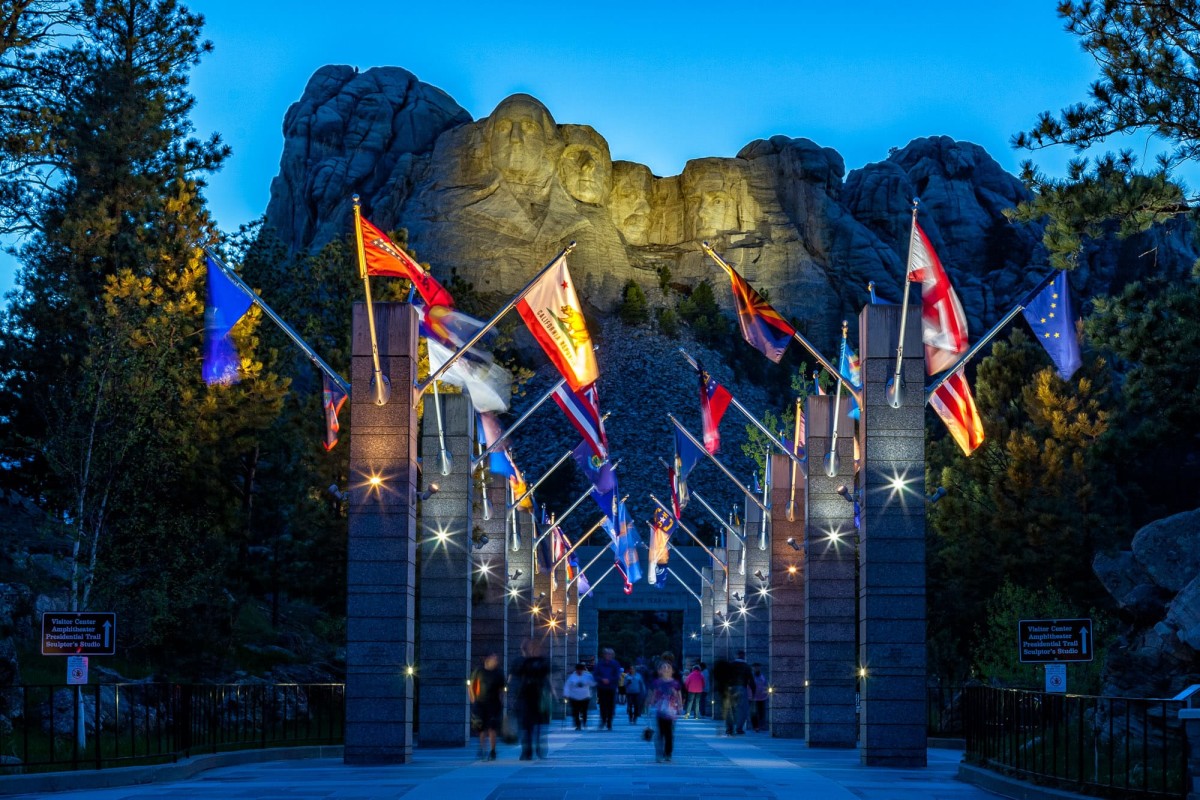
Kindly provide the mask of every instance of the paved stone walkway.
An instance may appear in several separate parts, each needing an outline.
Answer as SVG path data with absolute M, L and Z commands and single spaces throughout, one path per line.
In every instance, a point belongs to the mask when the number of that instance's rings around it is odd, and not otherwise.
M 473 749 L 416 750 L 414 762 L 401 766 L 351 768 L 331 759 L 267 763 L 214 769 L 188 781 L 50 795 L 60 800 L 147 800 L 155 797 L 176 800 L 248 800 L 324 798 L 331 800 L 373 800 L 380 798 L 451 800 L 704 800 L 711 798 L 752 798 L 826 800 L 994 800 L 997 796 L 953 779 L 961 754 L 944 750 L 929 750 L 929 768 L 908 770 L 869 769 L 859 765 L 857 751 L 807 750 L 802 743 L 756 734 L 725 738 L 711 721 L 681 720 L 677 725 L 676 752 L 670 764 L 655 764 L 653 745 L 641 739 L 641 728 L 619 717 L 612 731 L 572 731 L 553 726 L 546 760 L 519 762 L 517 746 L 501 746 L 496 762 L 478 762 Z

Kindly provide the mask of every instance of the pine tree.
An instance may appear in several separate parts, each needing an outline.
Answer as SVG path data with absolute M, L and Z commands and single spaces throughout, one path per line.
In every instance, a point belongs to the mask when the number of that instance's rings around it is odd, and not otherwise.
M 187 72 L 211 46 L 200 37 L 202 19 L 171 0 L 95 0 L 80 4 L 79 40 L 69 48 L 39 50 L 33 74 L 55 77 L 62 103 L 45 117 L 44 155 L 57 175 L 31 206 L 37 229 L 20 251 L 19 286 L 0 327 L 0 417 L 7 419 L 0 456 L 13 466 L 3 476 L 63 520 L 75 535 L 77 575 L 71 601 L 75 607 L 104 605 L 122 612 L 124 645 L 152 656 L 198 620 L 216 624 L 191 627 L 186 651 L 219 655 L 227 640 L 230 592 L 223 575 L 242 547 L 249 510 L 247 475 L 252 475 L 257 438 L 276 416 L 286 385 L 254 359 L 258 313 L 255 309 L 232 332 L 242 356 L 242 384 L 208 389 L 200 379 L 206 271 L 196 246 L 216 238 L 203 201 L 204 175 L 217 168 L 229 152 L 215 135 L 204 143 L 192 137 Z

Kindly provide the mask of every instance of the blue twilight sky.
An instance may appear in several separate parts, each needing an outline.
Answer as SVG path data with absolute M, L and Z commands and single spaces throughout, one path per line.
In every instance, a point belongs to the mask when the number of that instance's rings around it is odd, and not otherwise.
M 1055 15 L 1053 0 L 1007 0 L 1001 4 L 926 0 L 920 3 L 876 2 L 676 3 L 412 3 L 360 0 L 353 2 L 192 0 L 188 5 L 206 16 L 206 33 L 216 48 L 193 73 L 197 134 L 219 131 L 234 152 L 222 171 L 211 177 L 207 197 L 217 222 L 228 232 L 264 213 L 282 150 L 282 121 L 288 106 L 299 98 L 310 75 L 323 64 L 398 65 L 443 90 L 478 119 L 510 93 L 527 92 L 543 100 L 559 123 L 588 123 L 609 141 L 613 158 L 642 162 L 659 175 L 679 174 L 688 158 L 733 155 L 749 141 L 777 134 L 808 138 L 842 153 L 848 170 L 885 158 L 889 149 L 921 136 L 944 135 L 981 144 L 1010 172 L 1029 154 L 1011 150 L 1009 136 L 1033 123 L 1038 113 L 1082 100 L 1097 69 Z M 1033 155 L 1050 174 L 1061 174 L 1071 152 L 1058 148 Z M 12 287 L 16 262 L 0 256 L 0 293 Z

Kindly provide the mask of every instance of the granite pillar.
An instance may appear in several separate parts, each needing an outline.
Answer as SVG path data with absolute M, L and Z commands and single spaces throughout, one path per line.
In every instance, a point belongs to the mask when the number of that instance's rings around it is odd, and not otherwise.
M 507 480 L 503 477 L 484 472 L 475 479 L 479 490 L 473 510 L 475 521 L 474 531 L 472 608 L 471 613 L 471 661 L 473 667 L 481 666 L 486 655 L 493 652 L 500 657 L 500 669 L 507 669 L 507 632 L 506 603 L 508 567 L 507 561 L 505 504 L 507 495 Z M 483 499 L 486 495 L 488 502 L 486 515 Z
M 860 755 L 862 763 L 873 766 L 914 767 L 927 764 L 926 679 L 924 387 L 925 376 L 920 304 L 910 306 L 903 350 L 902 376 L 905 389 L 901 408 L 891 408 L 886 399 L 886 385 L 894 370 L 901 308 L 897 306 L 867 305 L 860 317 L 860 338 L 864 364 L 864 466 L 862 471 L 863 503 L 860 554 L 860 666 L 865 673 L 861 680 Z
M 374 305 L 382 370 L 393 386 L 389 404 L 376 406 L 371 385 L 373 361 L 365 304 L 355 303 L 353 313 L 350 414 L 354 425 L 350 439 L 347 573 L 346 710 L 344 760 L 348 764 L 404 764 L 412 759 L 413 683 L 409 669 L 414 662 L 415 565 L 417 466 L 417 422 L 413 386 L 417 365 L 417 315 L 411 305 L 390 303 Z
M 511 675 L 522 658 L 522 646 L 531 638 L 530 611 L 534 579 L 532 522 L 528 512 L 518 509 L 513 509 L 507 521 L 508 531 L 506 535 L 507 573 L 506 611 L 508 644 L 506 674 Z
M 857 661 L 856 640 L 856 534 L 852 503 L 838 493 L 839 486 L 850 496 L 855 484 L 853 453 L 854 421 L 848 416 L 850 397 L 843 393 L 838 421 L 836 472 L 830 477 L 826 465 L 831 443 L 835 396 L 809 396 L 806 403 L 807 443 L 809 458 L 805 525 L 806 547 L 805 605 L 806 611 L 806 741 L 809 747 L 855 747 L 858 732 L 855 702 Z
M 423 502 L 421 518 L 419 618 L 421 641 L 417 667 L 420 686 L 418 697 L 420 721 L 419 742 L 422 747 L 462 747 L 470 740 L 468 681 L 473 666 L 470 651 L 472 636 L 472 557 L 475 535 L 473 524 L 473 495 L 476 488 L 469 464 L 474 451 L 474 414 L 468 395 L 444 394 L 440 397 L 445 443 L 452 460 L 451 475 L 436 475 L 439 491 Z M 432 398 L 427 398 L 423 417 L 422 456 L 427 481 L 434 477 L 434 465 L 439 464 L 439 437 Z
M 783 455 L 773 456 L 772 517 L 769 582 L 770 586 L 768 678 L 771 686 L 770 708 L 771 732 L 774 737 L 802 739 L 805 733 L 805 562 L 803 553 L 806 489 L 804 473 L 797 467 L 794 471 L 790 459 Z

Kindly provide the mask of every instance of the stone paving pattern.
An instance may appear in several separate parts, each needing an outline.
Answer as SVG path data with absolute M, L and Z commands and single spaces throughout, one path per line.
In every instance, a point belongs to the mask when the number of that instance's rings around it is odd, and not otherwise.
M 818 800 L 993 800 L 998 796 L 953 779 L 961 753 L 945 750 L 929 750 L 929 767 L 918 769 L 867 768 L 860 765 L 854 750 L 808 749 L 799 741 L 774 739 L 764 734 L 724 737 L 709 720 L 681 720 L 677 725 L 676 750 L 672 763 L 655 764 L 652 744 L 641 739 L 642 725 L 631 726 L 620 712 L 614 730 L 574 732 L 555 726 L 549 738 L 549 758 L 532 762 L 519 762 L 517 746 L 500 746 L 497 762 L 478 762 L 474 749 L 415 749 L 411 764 L 364 767 L 345 766 L 337 759 L 269 763 L 216 769 L 186 782 L 53 794 L 62 800 L 147 800 L 154 797 L 183 800 L 263 800 L 267 798 L 328 798 L 332 800 L 373 800 L 377 798 L 436 798 L 440 800 L 619 800 L 655 797 L 688 800 L 715 798 L 800 798 Z M 18 800 L 46 795 L 17 795 Z

